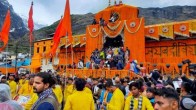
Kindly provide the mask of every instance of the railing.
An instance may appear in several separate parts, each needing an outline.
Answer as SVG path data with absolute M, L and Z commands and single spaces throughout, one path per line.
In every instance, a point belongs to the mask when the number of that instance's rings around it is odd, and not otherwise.
M 67 69 L 66 76 L 76 76 L 82 78 L 91 77 L 96 78 L 101 77 L 112 78 L 117 74 L 121 77 L 119 78 L 123 78 L 127 76 L 131 78 L 132 78 L 137 75 L 132 72 L 128 70 L 113 70 L 97 69 Z
M 66 74 L 66 76 L 76 76 L 81 78 L 90 77 L 90 76 L 94 78 L 102 77 L 111 78 L 112 78 L 117 74 L 121 77 L 119 78 L 123 78 L 127 76 L 131 78 L 131 79 L 136 76 L 137 76 L 134 72 L 127 70 L 117 70 L 101 69 L 67 69 Z M 165 63 L 164 65 L 162 64 L 158 64 L 157 69 L 160 70 L 161 74 L 167 75 L 171 75 L 171 77 L 175 77 L 176 75 L 180 73 L 178 69 L 177 64 L 173 64 L 168 68 L 164 67 Z M 143 70 L 141 70 L 141 74 L 147 74 L 152 70 L 155 68 L 149 66 L 145 66 L 147 67 Z M 189 74 L 186 68 L 188 67 L 184 66 L 183 65 L 182 72 L 182 73 L 187 74 L 185 75 L 189 76 Z

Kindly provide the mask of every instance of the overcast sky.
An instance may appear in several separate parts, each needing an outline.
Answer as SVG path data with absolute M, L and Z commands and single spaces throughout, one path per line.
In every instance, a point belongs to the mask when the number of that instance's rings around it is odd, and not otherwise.
M 20 14 L 18 15 L 28 16 L 28 12 L 32 1 L 34 2 L 34 13 L 33 17 L 35 22 L 42 24 L 50 25 L 51 24 L 56 21 L 60 19 L 61 15 L 63 15 L 65 6 L 66 0 L 8 0 L 9 2 L 13 7 L 16 13 Z M 108 0 L 70 0 L 70 6 L 71 14 L 85 14 L 90 12 L 95 13 L 107 7 L 108 5 Z M 133 5 L 139 7 L 147 8 L 148 7 L 164 7 L 176 5 L 185 6 L 183 5 L 196 6 L 196 0 L 121 0 L 126 4 Z M 113 5 L 114 0 L 111 0 L 111 1 Z

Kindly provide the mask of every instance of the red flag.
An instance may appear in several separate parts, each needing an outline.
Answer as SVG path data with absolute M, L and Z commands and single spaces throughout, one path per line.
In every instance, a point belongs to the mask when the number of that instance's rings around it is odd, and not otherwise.
M 72 33 L 71 22 L 70 11 L 69 0 L 66 0 L 66 4 L 64 14 L 64 16 L 60 21 L 57 27 L 54 35 L 53 38 L 54 43 L 52 48 L 50 52 L 51 55 L 54 55 L 58 46 L 59 42 L 60 42 L 60 38 L 63 36 L 67 36 L 68 34 L 69 41 L 72 42 Z
M 0 38 L 3 42 L 4 44 L 0 49 L 1 52 L 6 46 L 8 42 L 9 38 L 9 34 L 11 23 L 10 10 L 8 9 L 4 22 L 3 27 L 2 25 L 2 29 L 0 34 Z
M 32 2 L 29 13 L 28 26 L 30 33 L 29 37 L 30 36 L 29 38 L 31 44 L 33 37 L 34 22 L 33 24 L 33 2 Z
M 56 29 L 55 33 L 53 37 L 53 41 L 54 43 L 51 50 L 50 49 L 50 54 L 53 55 L 55 54 L 57 48 L 60 41 L 61 36 L 60 35 L 62 24 L 62 19 L 61 19 Z
M 71 44 L 72 42 L 72 33 L 71 20 L 70 11 L 69 0 L 66 0 L 66 6 L 64 14 L 64 19 L 63 17 L 64 20 L 63 25 L 65 29 L 65 31 L 64 35 L 68 35 L 69 41 Z

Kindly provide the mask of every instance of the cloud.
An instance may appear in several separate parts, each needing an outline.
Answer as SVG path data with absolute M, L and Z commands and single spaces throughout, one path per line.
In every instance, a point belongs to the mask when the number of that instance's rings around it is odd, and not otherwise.
M 34 13 L 33 17 L 35 22 L 37 22 L 41 24 L 47 24 L 49 25 L 58 20 L 59 20 L 62 15 L 63 15 L 65 6 L 66 0 L 33 0 L 34 2 Z M 102 10 L 108 6 L 108 1 L 110 0 L 70 0 L 71 14 L 85 14 L 90 12 L 95 13 L 96 13 L 101 10 Z M 132 5 L 145 8 L 150 7 L 164 7 L 176 5 L 196 5 L 196 0 L 185 0 L 187 1 L 181 0 L 122 0 L 124 4 Z M 31 1 L 29 0 L 8 0 L 9 2 L 13 7 L 16 13 L 28 16 L 28 12 L 30 7 Z M 114 0 L 111 0 L 111 4 L 114 4 Z M 118 3 L 119 0 L 117 0 Z

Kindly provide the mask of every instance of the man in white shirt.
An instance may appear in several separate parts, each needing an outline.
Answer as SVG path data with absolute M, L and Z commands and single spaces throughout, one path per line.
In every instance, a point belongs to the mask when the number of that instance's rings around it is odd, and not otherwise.
M 80 59 L 77 66 L 78 66 L 78 69 L 83 69 L 84 67 L 84 65 L 81 59 Z

